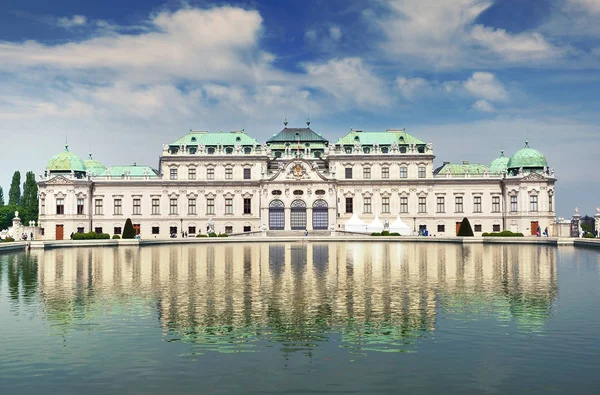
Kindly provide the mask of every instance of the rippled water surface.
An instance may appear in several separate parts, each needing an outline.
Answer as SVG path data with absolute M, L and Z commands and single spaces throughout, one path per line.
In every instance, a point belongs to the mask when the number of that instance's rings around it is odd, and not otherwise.
M 529 246 L 466 246 L 423 243 L 296 243 L 290 244 L 186 245 L 134 248 L 83 248 L 0 255 L 0 394 L 92 394 L 335 393 L 343 394 L 408 393 L 600 393 L 600 254 L 594 250 Z

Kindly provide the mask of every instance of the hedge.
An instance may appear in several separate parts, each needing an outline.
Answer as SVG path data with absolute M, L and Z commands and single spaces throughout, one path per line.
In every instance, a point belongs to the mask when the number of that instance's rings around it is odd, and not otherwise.
M 208 235 L 204 234 L 198 234 L 196 235 L 197 239 L 199 237 L 208 237 Z
M 112 236 L 112 239 L 121 239 L 120 235 L 115 234 L 115 235 Z
M 212 237 L 217 237 L 217 234 L 214 232 L 212 232 L 207 236 Z
M 6 237 L 5 239 L 1 239 L 0 242 L 14 242 L 15 240 L 11 237 Z
M 482 234 L 482 236 L 487 237 L 524 237 L 523 233 L 514 233 L 508 230 L 504 230 L 506 231 L 488 233 L 486 232 Z
M 224 233 L 220 234 L 219 233 L 218 237 L 228 237 L 228 234 Z
M 91 231 L 93 232 L 83 233 L 77 233 L 73 234 L 73 240 L 83 240 L 102 239 L 110 239 L 110 235 L 105 233 L 98 233 Z

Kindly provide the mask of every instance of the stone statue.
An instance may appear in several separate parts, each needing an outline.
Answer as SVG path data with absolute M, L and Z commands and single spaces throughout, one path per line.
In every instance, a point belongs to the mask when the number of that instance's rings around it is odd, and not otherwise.
M 204 144 L 200 144 L 198 148 L 198 150 L 200 153 L 204 153 L 205 151 L 205 146 Z
M 242 148 L 241 145 L 237 144 L 235 146 L 235 150 L 238 154 L 242 152 Z
M 579 215 L 579 209 L 577 206 L 575 209 L 575 215 Z
M 214 231 L 214 222 L 212 218 L 213 217 L 209 217 L 208 221 L 207 222 L 207 233 L 213 233 Z
M 384 222 L 384 229 L 387 230 L 389 229 L 389 219 L 385 219 Z
M 15 211 L 14 216 L 15 214 L 15 218 L 18 218 L 19 216 L 19 212 L 17 211 Z
M 600 207 L 596 208 L 596 213 L 599 214 L 600 214 Z
M 431 140 L 426 144 L 426 150 L 428 151 L 432 151 L 433 149 L 433 144 Z
M 392 142 L 391 146 L 391 150 L 393 151 L 397 151 L 398 149 L 398 144 L 395 140 L 394 142 Z

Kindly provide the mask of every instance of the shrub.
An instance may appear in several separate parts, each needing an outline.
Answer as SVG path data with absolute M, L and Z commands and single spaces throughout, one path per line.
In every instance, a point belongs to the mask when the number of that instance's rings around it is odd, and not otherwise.
M 499 232 L 486 233 L 482 234 L 482 236 L 493 237 L 524 237 L 523 233 L 514 233 L 510 231 L 506 230 L 505 231 Z
M 218 237 L 228 237 L 228 234 L 224 233 L 220 233 L 222 234 L 218 234 Z
M 481 234 L 483 235 L 481 236 L 486 237 L 491 235 L 489 234 L 491 233 L 485 232 Z
M 372 234 L 371 232 L 371 236 L 381 236 L 381 233 L 376 232 L 373 232 Z
M 124 239 L 134 239 L 136 235 L 133 226 L 132 222 L 130 218 L 128 218 L 125 223 L 122 235 L 123 240 Z
M 473 237 L 474 235 L 472 228 L 468 219 L 465 217 L 463 219 L 458 232 L 457 236 L 469 237 Z
M 196 235 L 197 239 L 199 237 L 208 237 L 208 235 L 204 234 L 198 234 Z
M 207 236 L 212 237 L 217 237 L 217 234 L 214 232 L 212 232 Z
M 5 239 L 1 239 L 0 242 L 13 242 L 15 241 L 14 238 L 10 237 L 6 237 Z
M 392 236 L 402 236 L 397 232 L 393 232 L 388 235 Z
M 390 236 L 390 232 L 389 231 L 385 231 L 385 230 L 381 232 L 381 236 Z
M 112 239 L 120 239 L 122 238 L 118 235 L 116 234 L 112 236 Z
M 73 240 L 84 240 L 103 239 L 110 239 L 110 235 L 105 233 L 101 233 L 99 234 L 95 232 L 91 231 L 93 232 L 83 233 L 77 233 L 73 234 Z

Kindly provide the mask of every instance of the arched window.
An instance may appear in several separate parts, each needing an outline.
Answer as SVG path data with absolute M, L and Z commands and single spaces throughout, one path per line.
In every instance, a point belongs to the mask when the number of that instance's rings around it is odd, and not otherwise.
M 284 230 L 285 226 L 285 222 L 284 203 L 280 200 L 272 200 L 269 205 L 269 230 Z
M 233 148 L 231 147 L 226 147 L 225 152 L 227 153 L 225 154 L 229 154 L 233 153 Z
M 251 154 L 252 149 L 250 148 L 252 147 L 245 147 L 244 150 L 244 154 Z
M 306 214 L 306 204 L 303 200 L 297 199 L 291 203 L 291 230 L 305 230 L 307 225 Z
M 295 196 L 300 196 L 304 194 L 304 191 L 300 190 L 294 190 L 293 193 Z
M 317 199 L 313 204 L 313 208 L 312 221 L 313 229 L 318 230 L 328 230 L 328 205 L 326 201 L 322 199 Z
M 273 190 L 272 193 L 272 195 L 277 196 L 278 196 L 282 195 L 282 191 L 280 190 Z
M 389 152 L 389 148 L 387 147 L 381 147 L 381 152 L 383 153 L 387 153 Z

